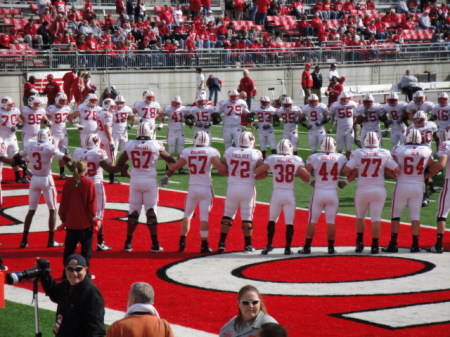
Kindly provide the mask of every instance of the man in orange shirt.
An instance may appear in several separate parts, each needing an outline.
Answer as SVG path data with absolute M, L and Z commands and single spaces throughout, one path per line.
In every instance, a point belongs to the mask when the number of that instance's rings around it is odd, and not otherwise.
M 304 92 L 304 101 L 306 105 L 308 102 L 308 98 L 311 94 L 311 90 L 313 86 L 313 80 L 311 72 L 310 74 L 311 64 L 307 63 L 309 64 L 305 64 L 305 68 L 303 72 L 302 73 L 301 85 Z

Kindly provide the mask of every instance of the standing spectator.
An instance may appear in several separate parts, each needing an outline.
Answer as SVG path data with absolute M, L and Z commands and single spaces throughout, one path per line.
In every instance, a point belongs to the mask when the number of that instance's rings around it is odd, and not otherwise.
M 44 89 L 40 94 L 41 95 L 46 95 L 47 97 L 47 105 L 51 105 L 55 104 L 55 100 L 56 96 L 60 91 L 61 93 L 61 88 L 59 84 L 54 80 L 54 76 L 51 74 L 47 74 L 47 79 L 48 83 L 46 85 Z
M 86 262 L 86 266 L 89 266 L 90 258 L 92 254 L 92 248 L 93 232 L 98 230 L 97 222 L 95 218 L 97 211 L 97 203 L 96 190 L 93 181 L 86 177 L 87 171 L 87 162 L 83 161 L 77 161 L 70 165 L 74 176 L 66 181 L 63 188 L 62 197 L 58 213 L 62 223 L 61 227 L 66 228 L 65 246 L 63 256 L 65 262 L 70 255 L 74 253 L 79 242 L 81 246 L 81 254 Z
M 408 97 L 408 101 L 412 101 L 413 95 L 416 91 L 420 91 L 421 89 L 419 86 L 417 77 L 411 75 L 409 70 L 406 70 L 399 84 L 398 85 L 399 89 Z
M 267 14 L 268 8 L 270 6 L 271 2 L 270 0 L 256 0 L 257 10 L 256 16 L 255 17 L 255 21 L 257 25 L 264 25 Z
M 245 7 L 245 0 L 234 0 L 234 20 L 238 21 L 242 20 Z
M 72 100 L 73 96 L 72 87 L 74 82 L 76 78 L 76 69 L 72 67 L 72 70 L 64 74 L 62 78 L 63 82 L 63 90 L 67 97 L 68 102 L 69 104 Z
M 201 6 L 202 4 L 201 0 L 189 0 L 189 10 L 191 14 L 191 19 L 193 20 L 198 16 L 201 9 Z
M 216 107 L 218 99 L 218 94 L 221 89 L 222 83 L 222 81 L 217 77 L 210 73 L 209 77 L 206 82 L 206 86 L 208 87 L 209 91 L 209 101 L 212 101 L 213 96 L 214 98 L 214 104 Z
M 119 15 L 121 15 L 125 13 L 125 9 L 124 2 L 123 0 L 115 0 L 116 13 Z
M 40 92 L 36 89 L 36 83 L 35 85 L 36 80 L 35 76 L 30 76 L 28 80 L 24 85 L 24 92 L 23 101 L 23 105 L 26 106 L 28 105 L 28 98 L 31 96 L 36 95 Z
M 206 17 L 206 15 L 211 9 L 211 0 L 201 0 L 203 9 L 203 16 Z
M 164 320 L 160 318 L 157 309 L 153 306 L 154 300 L 154 289 L 150 284 L 142 282 L 138 282 L 131 285 L 128 297 L 127 310 L 124 318 L 113 323 L 109 328 L 107 332 L 107 337 L 141 337 L 145 336 L 158 337 L 173 337 L 174 335 L 170 325 Z
M 36 1 L 38 8 L 37 13 L 38 15 L 42 15 L 45 11 L 47 9 L 51 6 L 51 1 L 49 0 L 38 0 Z
M 78 254 L 72 254 L 64 263 L 64 275 L 66 279 L 57 284 L 51 276 L 49 272 L 44 273 L 40 280 L 46 295 L 50 297 L 51 301 L 58 304 L 56 314 L 56 321 L 53 330 L 56 336 L 75 337 L 99 337 L 105 335 L 104 320 L 105 309 L 103 297 L 99 290 L 92 281 L 88 271 L 88 264 L 84 257 Z M 49 262 L 44 259 L 48 272 Z
M 318 64 L 317 67 L 316 65 L 312 74 L 313 84 L 311 91 L 312 93 L 317 95 L 319 99 L 319 102 L 321 102 L 321 89 L 323 84 L 323 80 L 322 75 L 320 72 L 320 67 Z
M 339 74 L 337 70 L 337 65 L 336 63 L 332 63 L 328 72 L 328 78 L 330 83 L 334 75 L 337 79 L 340 78 Z
M 200 92 L 205 90 L 205 77 L 203 73 L 202 72 L 202 68 L 196 68 L 196 75 L 197 73 L 196 82 L 196 86 L 197 90 L 196 95 L 197 96 Z
M 238 295 L 238 314 L 225 324 L 220 330 L 219 337 L 238 336 L 246 337 L 251 336 L 255 336 L 261 326 L 265 323 L 278 323 L 275 319 L 267 314 L 267 310 L 262 299 L 262 297 L 258 289 L 250 285 L 246 285 L 239 290 Z
M 243 72 L 243 76 L 244 76 L 240 81 L 240 83 L 238 89 L 239 92 L 244 91 L 247 95 L 246 104 L 247 102 L 248 109 L 250 109 L 252 100 L 256 95 L 257 93 L 255 83 L 253 79 L 250 76 L 248 69 L 244 69 Z
M 311 94 L 311 92 L 313 85 L 313 78 L 311 73 L 310 72 L 311 64 L 307 63 L 309 64 L 305 64 L 305 68 L 303 72 L 302 73 L 301 85 L 304 92 L 304 104 L 308 104 L 308 98 Z

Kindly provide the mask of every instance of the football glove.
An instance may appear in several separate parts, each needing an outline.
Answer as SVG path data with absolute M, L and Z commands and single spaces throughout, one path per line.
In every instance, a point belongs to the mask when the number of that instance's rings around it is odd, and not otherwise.
M 348 184 L 344 181 L 338 181 L 338 187 L 341 189 L 345 188 L 347 185 Z
M 18 129 L 22 129 L 23 127 L 23 123 L 16 123 L 17 130 Z
M 271 127 L 271 125 L 269 124 L 265 124 L 262 128 L 265 130 L 272 128 Z
M 218 113 L 214 113 L 210 116 L 212 117 L 212 121 L 213 125 L 217 125 L 220 124 L 221 120 L 221 118 L 219 114 Z
M 186 126 L 192 127 L 194 124 L 195 119 L 193 115 L 190 114 L 185 117 L 185 122 Z
M 167 187 L 169 181 L 169 177 L 167 175 L 165 176 L 159 181 L 159 185 L 162 187 Z
M 202 126 L 203 128 L 203 122 L 198 121 L 195 123 L 195 127 L 201 128 Z
M 278 115 L 273 115 L 272 118 L 273 122 L 273 126 L 276 127 L 278 127 L 280 124 L 280 119 Z

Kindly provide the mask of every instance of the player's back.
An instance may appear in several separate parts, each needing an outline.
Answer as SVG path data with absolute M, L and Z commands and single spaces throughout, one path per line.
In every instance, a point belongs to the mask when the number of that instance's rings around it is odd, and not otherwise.
M 295 181 L 296 174 L 299 167 L 304 166 L 304 162 L 299 156 L 293 155 L 285 155 L 273 154 L 266 158 L 265 162 L 270 168 L 273 174 L 273 189 L 287 189 L 291 190 L 294 189 Z
M 51 174 L 51 162 L 56 153 L 60 153 L 57 149 L 52 143 L 48 142 L 41 143 L 37 142 L 30 142 L 25 145 L 24 151 L 29 162 L 29 166 L 32 174 L 38 176 L 42 176 Z
M 156 167 L 155 167 L 161 151 L 165 149 L 161 142 L 154 140 L 129 140 L 126 144 L 125 150 L 131 162 L 132 169 L 130 174 L 132 178 L 153 178 L 157 176 Z
M 226 151 L 224 155 L 228 166 L 228 185 L 239 184 L 254 185 L 255 181 L 254 175 L 254 171 L 256 164 L 258 160 L 262 159 L 262 154 L 259 150 L 251 148 L 230 147 Z
M 431 147 L 431 146 L 433 139 L 433 135 L 437 130 L 437 126 L 435 122 L 431 121 L 427 121 L 423 127 L 418 127 L 414 124 L 410 125 L 407 129 L 406 134 L 412 129 L 417 129 L 421 133 L 422 139 L 422 144 Z
M 183 150 L 180 157 L 186 160 L 189 170 L 190 177 L 189 182 L 190 185 L 202 185 L 211 186 L 211 170 L 212 166 L 211 162 L 213 157 L 220 158 L 220 155 L 218 151 L 211 147 L 208 146 L 204 147 L 190 147 Z
M 104 110 L 100 110 L 97 114 L 97 119 L 98 133 L 104 135 L 105 133 L 105 127 L 108 126 L 112 127 L 113 120 L 113 116 L 111 112 Z
M 347 161 L 346 157 L 344 155 L 337 153 L 314 153 L 308 157 L 307 161 L 307 165 L 311 165 L 314 171 L 315 181 L 315 188 L 328 189 L 336 189 L 340 172 L 342 168 Z
M 86 176 L 90 179 L 95 182 L 101 182 L 103 179 L 103 170 L 99 163 L 107 159 L 107 155 L 106 155 L 105 151 L 97 147 L 89 149 L 83 148 L 79 148 L 75 149 L 73 156 L 73 160 L 77 161 L 81 160 L 86 161 L 87 165 L 87 171 Z
M 417 145 L 408 144 L 404 145 L 398 146 L 392 150 L 392 154 L 394 158 L 400 166 L 401 170 L 398 176 L 398 182 L 402 183 L 423 184 L 424 180 L 424 171 L 432 152 L 430 148 L 426 146 L 422 145 Z

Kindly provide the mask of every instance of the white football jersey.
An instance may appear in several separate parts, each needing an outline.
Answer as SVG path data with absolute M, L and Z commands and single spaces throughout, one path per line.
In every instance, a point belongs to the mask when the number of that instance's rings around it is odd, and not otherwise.
M 232 102 L 228 100 L 221 101 L 219 107 L 218 112 L 223 115 L 223 127 L 240 127 L 241 123 L 241 118 L 243 113 L 248 113 L 249 111 L 246 102 L 240 99 L 239 98 L 236 102 Z
M 38 143 L 40 142 L 30 142 L 26 144 L 24 149 L 20 153 L 21 156 L 25 156 L 29 162 L 29 166 L 32 174 L 38 176 L 45 176 L 51 174 L 51 162 L 53 157 L 60 159 L 64 157 L 64 154 L 58 150 L 59 149 L 49 142 Z
M 450 104 L 447 105 L 443 107 L 441 105 L 437 104 L 436 104 L 431 111 L 431 115 L 435 117 L 438 128 L 442 130 L 447 128 L 450 124 L 450 119 L 449 121 L 450 115 Z
M 343 166 L 347 163 L 347 159 L 344 155 L 337 153 L 314 153 L 308 157 L 306 164 L 311 165 L 314 171 L 315 183 L 315 189 L 336 189 L 340 173 Z
M 190 177 L 189 181 L 189 185 L 194 185 L 211 186 L 211 172 L 212 166 L 211 162 L 212 158 L 220 158 L 219 152 L 215 149 L 211 147 L 207 146 L 208 147 L 193 147 L 185 148 L 180 155 L 180 157 L 186 160 L 189 171 Z
M 437 124 L 431 121 L 427 121 L 424 127 L 417 127 L 413 124 L 407 127 L 406 135 L 412 129 L 416 129 L 420 131 L 422 138 L 422 144 L 431 147 L 432 142 L 433 138 L 433 134 L 437 131 Z
M 450 140 L 446 140 L 440 144 L 439 149 L 437 153 L 438 157 L 444 156 L 448 157 L 446 158 L 448 159 L 450 155 Z M 445 179 L 450 179 L 450 160 L 447 160 L 446 166 L 445 168 L 446 170 L 445 175 Z
M 17 122 L 17 118 L 19 117 L 20 113 L 19 109 L 15 108 L 14 108 L 10 111 L 6 111 L 2 109 L 0 109 L 0 136 L 5 139 L 11 138 L 11 137 L 15 136 L 15 132 L 11 131 L 11 127 L 15 126 Z
M 128 106 L 124 106 L 123 108 L 114 112 L 113 116 L 113 120 L 112 131 L 115 133 L 125 134 L 127 131 L 128 118 L 133 115 L 133 113 L 132 109 Z
M 321 125 L 317 126 L 316 123 L 320 122 L 324 119 L 325 113 L 328 113 L 328 107 L 323 103 L 319 103 L 314 107 L 308 104 L 307 104 L 302 107 L 302 111 L 308 121 L 309 122 L 307 123 L 313 127 L 309 130 L 315 131 L 313 130 L 318 130 L 323 128 L 323 125 Z
M 255 115 L 259 124 L 259 128 L 264 128 L 265 125 L 267 129 L 267 125 L 271 126 L 272 124 L 272 118 L 275 113 L 276 113 L 276 109 L 274 107 L 270 106 L 266 108 L 264 108 L 260 106 L 257 106 L 252 109 L 252 112 L 256 114 Z
M 230 147 L 225 151 L 224 156 L 226 160 L 228 167 L 228 186 L 231 186 L 235 184 L 244 184 L 254 186 L 255 182 L 254 173 L 255 167 L 258 160 L 262 160 L 262 154 L 258 149 L 250 148 Z
M 171 105 L 167 105 L 164 109 L 163 111 L 163 115 L 168 117 L 168 128 L 173 131 L 176 130 L 183 130 L 183 123 L 185 114 L 189 113 L 189 108 L 182 106 L 176 108 Z
M 37 135 L 41 126 L 42 120 L 45 114 L 45 109 L 43 108 L 39 108 L 38 110 L 34 110 L 27 106 L 23 106 L 21 110 L 21 115 L 23 122 L 23 132 L 30 136 L 33 135 Z
M 92 108 L 90 107 L 86 104 L 80 104 L 77 109 L 77 110 L 80 114 L 80 124 L 84 127 L 82 131 L 84 133 L 96 133 L 97 131 L 97 113 L 103 109 L 99 106 L 96 106 Z
M 97 114 L 97 126 L 98 126 L 97 130 L 99 135 L 105 135 L 105 127 L 108 126 L 112 129 L 113 119 L 113 115 L 111 112 L 104 110 L 100 110 Z
M 394 159 L 399 165 L 401 169 L 397 179 L 398 183 L 407 183 L 424 184 L 424 172 L 432 153 L 431 149 L 427 146 L 419 145 L 406 144 L 399 146 L 395 147 L 392 151 L 392 155 Z
M 295 183 L 295 179 L 298 169 L 305 166 L 304 162 L 299 156 L 293 155 L 286 155 L 274 154 L 269 156 L 265 159 L 264 163 L 268 165 L 273 174 L 273 189 L 286 189 L 293 190 Z
M 82 160 L 86 161 L 87 165 L 87 172 L 86 176 L 94 182 L 97 183 L 103 181 L 103 170 L 100 164 L 103 161 L 107 161 L 107 156 L 106 152 L 98 147 L 95 147 L 90 149 L 82 148 L 76 148 L 73 155 L 73 160 L 76 161 Z
M 158 113 L 161 108 L 159 103 L 153 101 L 147 104 L 145 101 L 137 101 L 134 105 L 134 109 L 136 109 L 138 115 L 140 120 L 142 120 L 142 122 L 148 122 L 152 125 L 155 125 L 155 120 L 158 115 Z
M 353 124 L 355 115 L 356 114 L 356 110 L 358 106 L 356 102 L 352 101 L 345 105 L 341 104 L 342 103 L 338 101 L 333 103 L 330 107 L 330 115 L 336 116 L 337 128 L 338 132 L 348 130 L 353 128 Z
M 381 106 L 379 103 L 375 103 L 368 109 L 367 110 L 363 104 L 362 104 L 358 107 L 356 111 L 355 116 L 362 116 L 366 118 L 367 120 L 362 122 L 362 126 L 365 130 L 370 131 L 375 131 L 380 130 L 379 119 L 380 117 L 384 115 L 384 111 L 383 111 Z
M 212 121 L 211 117 L 212 113 L 216 112 L 216 110 L 215 106 L 207 105 L 206 105 L 202 107 L 196 106 L 192 106 L 189 113 L 194 116 L 195 121 L 197 122 L 208 123 Z
M 131 173 L 130 174 L 132 178 L 154 178 L 157 176 L 156 167 L 156 163 L 160 155 L 160 151 L 164 151 L 164 146 L 161 142 L 154 140 L 128 140 L 125 146 L 125 150 L 132 165 Z
M 55 105 L 48 105 L 46 113 L 47 115 L 52 124 L 50 128 L 52 133 L 54 134 L 59 133 L 66 133 L 66 123 L 68 115 L 72 112 L 69 106 L 64 106 L 60 108 L 59 108 Z
M 302 112 L 301 108 L 297 106 L 292 106 L 292 108 L 290 109 L 285 109 L 284 107 L 280 107 L 277 111 L 277 115 L 281 118 L 284 124 L 284 130 L 289 131 L 295 130 L 297 127 L 297 123 L 298 117 Z
M 433 110 L 434 105 L 433 103 L 429 101 L 425 101 L 418 105 L 413 100 L 409 102 L 406 108 L 406 111 L 409 113 L 413 113 L 420 110 L 423 111 L 428 114 L 429 113 L 431 113 L 432 108 Z
M 395 169 L 398 165 L 393 159 L 391 154 L 388 150 L 380 148 L 361 148 L 352 152 L 349 160 L 346 166 L 352 169 L 357 169 L 358 173 L 358 178 L 357 183 L 358 187 L 383 187 L 385 182 L 384 176 L 385 168 L 391 169 L 391 170 Z
M 392 121 L 391 129 L 394 130 L 405 130 L 406 126 L 402 120 L 403 114 L 406 110 L 406 103 L 402 101 L 400 101 L 394 106 L 392 106 L 387 103 L 385 103 L 382 107 L 384 114 L 387 114 Z

